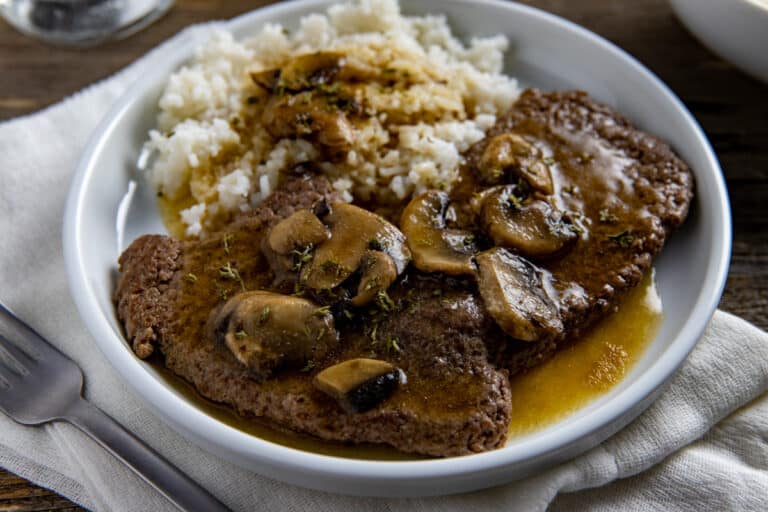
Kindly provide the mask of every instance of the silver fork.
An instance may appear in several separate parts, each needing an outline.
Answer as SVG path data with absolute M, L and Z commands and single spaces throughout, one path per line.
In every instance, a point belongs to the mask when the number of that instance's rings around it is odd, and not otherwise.
M 228 511 L 223 504 L 156 452 L 95 406 L 81 396 L 83 381 L 82 371 L 74 362 L 54 347 L 0 302 L 0 318 L 15 331 L 14 339 L 21 341 L 21 346 L 12 342 L 0 332 L 0 409 L 17 422 L 26 425 L 37 425 L 58 420 L 67 421 L 81 430 L 127 466 L 181 510 Z

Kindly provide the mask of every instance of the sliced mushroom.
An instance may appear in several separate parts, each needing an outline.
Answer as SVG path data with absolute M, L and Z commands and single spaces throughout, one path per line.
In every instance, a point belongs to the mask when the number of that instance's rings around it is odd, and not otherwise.
M 445 218 L 449 203 L 449 197 L 447 193 L 439 191 L 428 191 L 414 198 L 404 210 L 401 220 L 401 227 L 413 255 L 414 266 L 425 272 L 441 272 L 452 275 L 474 275 L 472 256 L 477 250 L 472 232 L 447 227 Z
M 298 210 L 274 226 L 270 231 L 268 237 L 268 244 L 272 250 L 281 255 L 287 255 L 295 250 L 317 245 L 330 238 L 330 232 L 315 214 L 308 210 Z
M 405 243 L 404 235 L 393 225 L 380 216 L 351 204 L 338 203 L 331 206 L 331 212 L 323 219 L 330 229 L 331 237 L 316 248 L 311 262 L 302 268 L 301 279 L 306 286 L 315 290 L 332 290 L 342 283 L 361 266 L 368 250 L 384 252 L 391 260 L 398 274 L 402 273 L 411 258 L 411 253 Z
M 515 184 L 493 188 L 483 201 L 480 218 L 484 231 L 497 245 L 509 248 L 524 256 L 535 259 L 549 258 L 559 255 L 578 238 L 576 232 L 564 221 L 562 213 L 545 201 L 529 198 L 524 200 L 518 197 Z
M 253 82 L 267 91 L 271 93 L 276 89 L 281 73 L 281 69 L 267 69 L 262 71 L 252 72 L 251 71 L 250 76 Z
M 390 256 L 382 252 L 378 251 L 368 250 L 364 256 L 360 268 L 361 272 L 361 276 L 356 295 L 350 301 L 352 305 L 360 307 L 370 302 L 376 297 L 378 293 L 389 288 L 398 276 L 397 268 L 394 262 Z
M 515 175 L 521 177 L 529 183 L 531 187 L 549 195 L 553 194 L 553 185 L 550 171 L 544 160 L 544 156 L 541 150 L 527 141 L 522 136 L 512 133 L 504 133 L 493 137 L 489 140 L 478 162 L 477 169 L 485 182 L 491 184 L 497 184 L 501 182 L 507 172 L 511 172 Z
M 558 307 L 554 299 L 548 295 L 546 277 L 543 271 L 519 256 L 513 254 L 505 249 L 497 247 L 481 253 L 476 257 L 478 268 L 477 280 L 479 290 L 488 311 L 505 333 L 517 339 L 531 342 L 554 338 L 563 332 L 563 326 Z
M 267 102 L 262 113 L 261 120 L 265 129 L 275 138 L 302 137 L 312 137 L 320 144 L 336 152 L 345 151 L 350 149 L 355 139 L 355 130 L 344 111 L 338 108 L 330 108 L 327 102 L 310 91 L 306 91 L 293 95 L 272 95 Z
M 322 84 L 327 84 L 333 81 L 345 63 L 345 57 L 343 53 L 331 51 L 319 51 L 313 53 L 303 54 L 290 59 L 286 65 L 279 69 L 270 69 L 251 73 L 251 77 L 254 82 L 271 92 L 285 91 L 298 92 Z
M 318 305 L 302 298 L 263 291 L 251 291 L 237 294 L 209 316 L 207 330 L 210 337 L 224 343 L 238 361 L 249 369 L 257 379 L 266 379 L 282 368 L 292 368 L 304 366 L 308 360 L 321 358 L 338 345 L 338 336 L 331 313 Z
M 356 136 L 355 128 L 350 118 L 363 114 L 363 107 L 356 97 L 357 81 L 363 82 L 376 71 L 359 60 L 336 51 L 322 51 L 295 57 L 280 69 L 270 69 L 251 73 L 252 80 L 269 94 L 261 114 L 261 123 L 274 138 L 299 137 L 310 137 L 328 149 L 335 155 L 340 156 L 351 148 Z
M 346 412 L 353 413 L 362 413 L 375 407 L 392 395 L 400 383 L 402 373 L 395 366 L 385 361 L 363 358 L 348 360 L 325 369 L 316 375 L 313 382 L 318 389 L 335 399 Z

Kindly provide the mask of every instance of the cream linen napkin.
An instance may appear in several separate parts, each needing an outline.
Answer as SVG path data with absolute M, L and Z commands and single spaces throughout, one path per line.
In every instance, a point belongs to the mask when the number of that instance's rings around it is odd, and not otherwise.
M 117 75 L 39 113 L 0 124 L 0 298 L 82 366 L 86 377 L 86 396 L 236 510 L 315 511 L 356 510 L 389 511 L 542 510 L 550 506 L 554 510 L 592 509 L 599 510 L 768 510 L 768 398 L 764 395 L 768 382 L 768 335 L 736 317 L 718 311 L 700 343 L 659 399 L 639 419 L 600 446 L 574 460 L 524 481 L 472 494 L 437 498 L 400 500 L 354 498 L 301 489 L 244 470 L 207 453 L 183 439 L 146 410 L 140 399 L 129 392 L 103 357 L 81 322 L 67 289 L 61 245 L 61 222 L 66 193 L 77 161 L 89 135 L 118 96 L 162 55 L 155 50 Z M 170 510 L 158 495 L 70 425 L 59 423 L 37 428 L 19 426 L 0 413 L 0 465 L 43 486 L 48 487 L 93 510 L 126 511 Z M 195 44 L 207 27 L 189 28 L 160 47 Z

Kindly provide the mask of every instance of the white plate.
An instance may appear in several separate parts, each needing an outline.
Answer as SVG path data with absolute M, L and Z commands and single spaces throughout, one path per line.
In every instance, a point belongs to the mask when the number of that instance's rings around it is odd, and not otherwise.
M 763 82 L 768 83 L 768 0 L 670 0 L 671 5 L 679 18 L 695 37 L 717 54 Z
M 253 470 L 298 485 L 348 494 L 399 496 L 446 494 L 487 487 L 526 476 L 583 452 L 622 428 L 652 402 L 664 382 L 670 377 L 696 343 L 718 303 L 727 272 L 731 240 L 729 207 L 724 182 L 716 157 L 697 123 L 673 93 L 637 61 L 595 34 L 542 11 L 508 2 L 459 0 L 403 1 L 406 14 L 444 13 L 459 36 L 506 34 L 512 43 L 506 71 L 526 84 L 549 89 L 580 88 L 622 112 L 639 126 L 667 140 L 692 167 L 696 177 L 696 201 L 685 227 L 674 235 L 656 264 L 658 282 L 666 313 L 660 332 L 639 362 L 618 386 L 569 418 L 537 432 L 512 440 L 500 450 L 454 459 L 396 462 L 344 459 L 305 452 L 274 444 L 241 432 L 205 414 L 164 382 L 152 367 L 136 358 L 122 335 L 111 300 L 117 258 L 115 220 L 118 204 L 135 172 L 134 165 L 142 143 L 155 120 L 157 101 L 165 79 L 192 54 L 190 45 L 175 53 L 170 52 L 162 65 L 150 71 L 125 94 L 97 130 L 84 153 L 72 185 L 64 223 L 64 249 L 71 289 L 80 313 L 102 351 L 124 379 L 164 421 L 207 450 Z M 267 21 L 278 21 L 294 27 L 299 17 L 326 9 L 331 1 L 309 0 L 271 6 L 232 20 L 228 27 L 240 37 L 253 32 Z M 139 187 L 137 204 L 128 214 L 126 241 L 146 232 L 164 232 L 148 187 Z

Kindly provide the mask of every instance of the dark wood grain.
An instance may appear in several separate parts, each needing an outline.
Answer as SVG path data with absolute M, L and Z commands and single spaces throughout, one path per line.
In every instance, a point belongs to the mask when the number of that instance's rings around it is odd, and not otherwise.
M 556 13 L 595 31 L 628 51 L 657 74 L 680 96 L 702 125 L 720 158 L 727 181 L 733 210 L 734 228 L 733 258 L 727 284 L 720 307 L 743 317 L 763 328 L 768 326 L 768 205 L 768 87 L 744 75 L 706 50 L 683 29 L 664 0 L 587 0 L 576 2 L 569 0 L 527 0 L 523 2 Z M 185 26 L 210 19 L 228 18 L 270 2 L 261 1 L 181 0 L 163 20 L 127 40 L 84 51 L 53 48 L 20 35 L 0 22 L 0 120 L 29 113 L 56 102 L 89 84 L 112 74 Z M 0 470 L 0 511 L 77 510 L 71 503 L 57 495 Z

